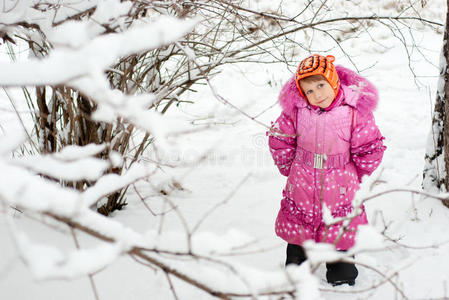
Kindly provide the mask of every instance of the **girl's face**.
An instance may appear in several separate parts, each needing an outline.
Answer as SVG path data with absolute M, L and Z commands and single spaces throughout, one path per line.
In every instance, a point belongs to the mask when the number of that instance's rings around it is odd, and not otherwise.
M 331 86 L 323 76 L 323 79 L 316 81 L 305 82 L 302 80 L 299 81 L 299 83 L 305 96 L 307 97 L 308 102 L 312 105 L 320 107 L 325 108 L 329 107 L 335 98 L 335 94 Z

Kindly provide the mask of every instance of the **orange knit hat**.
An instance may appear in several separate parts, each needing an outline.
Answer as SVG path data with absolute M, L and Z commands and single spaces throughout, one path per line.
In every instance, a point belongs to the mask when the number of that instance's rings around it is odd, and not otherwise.
M 340 81 L 334 65 L 333 66 L 333 61 L 335 61 L 335 57 L 331 55 L 324 56 L 317 54 L 315 54 L 306 58 L 300 62 L 296 75 L 296 84 L 299 91 L 302 97 L 306 98 L 303 93 L 300 86 L 299 81 L 304 78 L 314 75 L 322 75 L 329 83 L 333 89 L 336 97 L 339 90 L 340 85 Z

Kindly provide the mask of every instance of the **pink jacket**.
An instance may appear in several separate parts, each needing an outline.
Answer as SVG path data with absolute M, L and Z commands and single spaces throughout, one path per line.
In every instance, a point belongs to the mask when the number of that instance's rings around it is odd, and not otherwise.
M 322 207 L 324 203 L 330 210 L 333 217 L 343 217 L 353 210 L 352 202 L 363 175 L 369 175 L 379 166 L 386 148 L 383 144 L 383 137 L 375 123 L 373 113 L 378 101 L 378 94 L 376 89 L 369 81 L 352 71 L 340 66 L 336 66 L 341 84 L 340 92 L 329 108 L 323 109 L 309 105 L 306 99 L 300 96 L 293 77 L 282 88 L 279 98 L 283 111 L 279 118 L 273 123 L 269 135 L 269 147 L 275 163 L 283 175 L 288 176 L 275 226 L 276 234 L 289 243 L 301 245 L 304 241 L 310 239 L 318 242 L 335 243 L 337 250 L 345 250 L 353 246 L 357 225 L 367 223 L 367 218 L 363 207 L 362 214 L 354 218 L 344 231 L 341 223 L 327 227 L 323 221 Z

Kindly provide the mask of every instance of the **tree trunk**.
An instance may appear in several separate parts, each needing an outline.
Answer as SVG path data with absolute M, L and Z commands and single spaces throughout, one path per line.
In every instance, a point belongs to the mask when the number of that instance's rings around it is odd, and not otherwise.
M 444 34 L 442 55 L 441 62 L 442 60 L 441 67 L 443 71 L 441 76 L 444 78 L 444 123 L 443 132 L 444 150 L 444 154 L 445 170 L 449 170 L 449 118 L 446 116 L 449 116 L 449 77 L 448 70 L 447 66 L 449 65 L 449 43 L 448 45 L 449 37 L 448 39 L 449 31 L 449 0 L 447 0 L 447 9 L 445 29 Z M 445 187 L 447 192 L 449 189 L 449 172 L 446 171 L 445 180 Z M 449 201 L 443 201 L 444 204 L 449 207 Z
M 428 190 L 435 189 L 445 192 L 449 190 L 449 173 L 445 170 L 449 170 L 449 118 L 445 117 L 449 115 L 449 70 L 447 67 L 449 63 L 449 0 L 447 0 L 447 7 L 446 22 L 443 40 L 443 45 L 440 60 L 440 74 L 436 99 L 432 120 L 432 129 L 429 135 L 425 158 L 425 166 L 423 174 L 423 187 Z M 449 207 L 449 200 L 443 203 Z

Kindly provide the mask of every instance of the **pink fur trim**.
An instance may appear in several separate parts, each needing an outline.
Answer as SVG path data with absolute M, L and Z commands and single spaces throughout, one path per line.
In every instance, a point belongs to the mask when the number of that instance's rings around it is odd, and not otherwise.
M 363 114 L 374 111 L 378 102 L 378 92 L 375 86 L 370 81 L 351 70 L 338 65 L 336 69 L 339 76 L 342 88 L 345 94 L 345 103 L 356 108 L 359 112 Z M 279 97 L 279 101 L 282 108 L 286 114 L 291 115 L 296 107 L 303 107 L 307 106 L 307 101 L 300 94 L 297 88 L 294 75 L 286 83 L 281 90 Z

